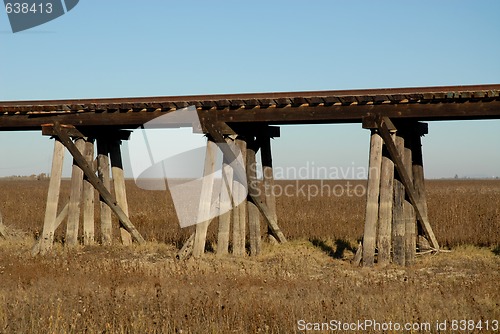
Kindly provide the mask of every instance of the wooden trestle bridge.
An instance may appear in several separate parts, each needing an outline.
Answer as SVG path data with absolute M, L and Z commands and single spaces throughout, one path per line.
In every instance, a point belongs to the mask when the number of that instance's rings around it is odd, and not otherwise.
M 80 209 L 83 209 L 83 243 L 94 244 L 94 190 L 98 191 L 100 198 L 101 243 L 111 244 L 111 210 L 119 217 L 122 243 L 145 242 L 128 217 L 128 212 L 120 147 L 121 141 L 128 139 L 130 131 L 162 115 L 191 106 L 196 107 L 201 131 L 207 135 L 208 141 L 204 175 L 210 175 L 213 171 L 217 143 L 234 143 L 242 151 L 246 161 L 241 167 L 248 181 L 248 201 L 219 217 L 218 254 L 228 253 L 230 240 L 230 227 L 232 223 L 232 252 L 236 255 L 245 255 L 245 229 L 248 221 L 250 255 L 259 254 L 261 238 L 260 221 L 261 215 L 268 226 L 270 235 L 280 242 L 287 241 L 278 226 L 274 199 L 269 192 L 261 198 L 256 190 L 257 179 L 253 167 L 257 150 L 261 151 L 264 173 L 264 185 L 269 186 L 273 183 L 270 138 L 279 136 L 279 124 L 361 123 L 363 128 L 371 131 L 366 215 L 362 251 L 362 264 L 368 266 L 393 262 L 400 265 L 412 265 L 415 256 L 417 235 L 425 236 L 433 250 L 440 250 L 428 218 L 424 182 L 421 136 L 428 132 L 426 121 L 488 119 L 500 119 L 500 85 L 489 85 L 332 91 L 221 95 L 42 101 L 18 101 L 0 102 L 0 131 L 40 130 L 55 139 L 53 161 L 42 236 L 34 249 L 35 252 L 45 252 L 52 247 L 55 230 L 67 216 L 66 246 L 78 244 Z M 58 210 L 59 196 L 64 148 L 68 149 L 74 159 L 70 200 L 62 210 Z M 196 230 L 181 251 L 180 256 L 200 256 L 204 253 L 207 228 L 210 221 L 196 225 Z M 204 199 L 211 198 L 214 178 L 204 178 L 200 210 L 210 210 Z M 227 145 L 220 145 L 226 162 L 235 160 L 235 152 Z M 224 175 L 227 188 L 238 175 Z M 94 157 L 94 143 L 97 143 L 97 158 Z M 112 180 L 115 194 L 110 193 Z

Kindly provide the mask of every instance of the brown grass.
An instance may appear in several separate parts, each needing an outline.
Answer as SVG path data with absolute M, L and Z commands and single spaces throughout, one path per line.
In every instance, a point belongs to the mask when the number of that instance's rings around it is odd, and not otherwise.
M 143 246 L 82 247 L 70 252 L 56 242 L 54 254 L 33 258 L 28 254 L 34 237 L 42 230 L 47 181 L 17 181 L 1 181 L 0 206 L 5 225 L 18 236 L 10 240 L 0 240 L 0 333 L 297 333 L 297 321 L 322 322 L 331 320 L 352 321 L 367 319 L 398 322 L 431 322 L 457 319 L 500 320 L 500 258 L 491 251 L 500 244 L 500 181 L 432 181 L 428 183 L 429 214 L 439 242 L 454 249 L 452 253 L 420 257 L 413 268 L 386 267 L 368 270 L 351 266 L 348 261 L 363 230 L 364 197 L 315 197 L 306 205 L 302 196 L 278 197 L 278 212 L 281 227 L 292 242 L 274 247 L 265 244 L 263 254 L 256 258 L 218 258 L 210 252 L 201 260 L 177 261 L 174 257 L 176 250 L 189 233 L 178 227 L 171 203 L 165 193 L 143 191 L 128 183 L 131 219 L 149 242 Z M 67 198 L 68 186 L 65 182 L 62 198 Z M 209 239 L 214 242 L 214 226 Z

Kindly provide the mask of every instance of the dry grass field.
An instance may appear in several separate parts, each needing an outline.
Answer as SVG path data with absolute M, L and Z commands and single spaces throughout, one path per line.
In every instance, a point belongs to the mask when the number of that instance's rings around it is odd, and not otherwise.
M 168 193 L 139 190 L 131 181 L 127 185 L 131 219 L 149 243 L 141 246 L 82 247 L 71 251 L 63 249 L 64 236 L 59 231 L 54 253 L 32 258 L 29 250 L 42 230 L 47 181 L 1 180 L 0 211 L 12 237 L 7 240 L 0 239 L 0 333 L 283 333 L 304 332 L 299 325 L 334 321 L 351 322 L 370 320 L 398 323 L 430 324 L 432 330 L 386 331 L 396 333 L 423 333 L 450 332 L 453 320 L 479 320 L 484 328 L 454 332 L 494 332 L 492 327 L 486 330 L 486 321 L 500 320 L 500 180 L 471 181 L 460 180 L 427 182 L 429 216 L 438 240 L 453 252 L 418 257 L 416 266 L 409 268 L 390 267 L 370 269 L 353 267 L 349 262 L 362 235 L 365 197 L 353 196 L 319 196 L 308 199 L 302 195 L 277 198 L 280 226 L 289 240 L 289 244 L 274 246 L 264 244 L 263 254 L 256 258 L 219 258 L 209 251 L 202 260 L 177 261 L 174 255 L 192 230 L 180 230 Z M 282 186 L 319 185 L 319 181 L 279 181 Z M 209 234 L 209 248 L 215 247 L 215 223 Z M 436 321 L 446 321 L 448 330 L 436 331 Z M 68 198 L 69 184 L 65 180 L 62 201 Z M 345 185 L 345 181 L 328 181 L 329 185 Z M 363 332 L 383 332 L 370 326 Z M 362 181 L 349 181 L 355 185 Z

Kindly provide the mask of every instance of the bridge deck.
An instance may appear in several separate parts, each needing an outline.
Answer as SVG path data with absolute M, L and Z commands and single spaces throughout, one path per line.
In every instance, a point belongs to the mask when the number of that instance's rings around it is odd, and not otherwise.
M 104 126 L 122 128 L 134 128 L 168 112 L 192 105 L 196 106 L 203 121 L 235 123 L 244 122 L 263 122 L 271 124 L 300 124 L 360 122 L 365 115 L 378 114 L 395 118 L 416 119 L 424 121 L 438 120 L 489 119 L 500 119 L 500 84 L 487 85 L 434 87 L 383 89 L 300 92 L 240 94 L 193 96 L 61 100 L 43 101 L 8 101 L 0 102 L 0 130 L 34 130 L 41 129 L 41 125 L 56 121 L 81 127 L 97 127 Z

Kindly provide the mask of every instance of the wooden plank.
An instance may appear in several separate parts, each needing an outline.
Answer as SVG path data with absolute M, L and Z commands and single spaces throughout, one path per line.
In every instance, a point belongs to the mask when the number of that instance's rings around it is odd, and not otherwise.
M 416 252 L 416 217 L 414 209 L 412 205 L 407 196 L 406 195 L 403 207 L 405 224 L 405 265 L 408 266 L 414 265 Z M 413 185 L 412 155 L 411 147 L 412 149 L 411 138 L 408 132 L 409 129 L 403 129 L 404 147 L 403 164 Z
M 53 244 L 55 228 L 55 223 L 57 215 L 57 210 L 59 198 L 64 154 L 64 146 L 57 138 L 54 142 L 54 146 L 53 157 L 49 187 L 47 198 L 46 208 L 40 248 L 40 252 L 43 254 L 50 250 Z
M 258 207 L 264 218 L 271 229 L 273 235 L 278 241 L 282 243 L 286 242 L 286 238 L 280 229 L 277 222 L 273 217 L 269 209 L 266 205 L 261 198 L 260 194 L 252 193 L 248 194 L 253 198 L 254 202 Z M 235 166 L 235 178 L 242 180 L 245 178 L 245 169 L 241 164 L 237 162 L 235 153 L 226 145 L 220 145 L 219 147 L 228 158 L 232 161 L 236 161 Z M 209 122 L 205 125 L 209 133 L 216 142 L 220 143 L 224 143 L 225 141 L 221 133 L 217 131 L 217 129 Z
M 400 177 L 410 200 L 415 210 L 417 217 L 422 223 L 423 228 L 432 246 L 435 250 L 439 250 L 439 245 L 435 236 L 432 230 L 432 228 L 427 218 L 422 215 L 423 211 L 422 206 L 415 192 L 413 185 L 410 181 L 408 174 L 404 166 L 401 155 L 398 151 L 394 143 L 391 139 L 390 132 L 385 123 L 384 118 L 379 118 L 379 131 L 386 145 Z
M 246 254 L 245 248 L 246 236 L 247 214 L 247 199 L 245 198 L 233 211 L 233 245 L 232 250 L 234 255 L 238 256 L 242 256 Z M 241 184 L 246 188 L 248 183 L 246 174 L 235 175 L 233 186 L 234 195 L 236 198 L 240 198 L 245 195 L 241 193 L 242 189 Z M 236 145 L 241 152 L 243 163 L 245 167 L 243 170 L 246 171 L 247 144 L 244 137 L 238 136 L 235 141 Z
M 376 130 L 371 130 L 369 167 L 368 180 L 367 199 L 364 230 L 363 241 L 363 266 L 369 267 L 374 265 L 374 259 L 375 253 L 379 206 L 380 178 L 380 173 L 382 158 L 382 147 L 383 141 L 379 134 Z
M 382 152 L 381 174 L 380 187 L 379 227 L 377 238 L 378 253 L 377 260 L 377 264 L 384 266 L 390 263 L 391 259 L 392 209 L 393 211 L 394 185 L 394 164 L 391 159 L 386 147 L 384 145 Z
M 120 145 L 121 147 L 121 140 L 114 140 L 109 142 L 109 149 L 110 155 L 113 184 L 116 200 L 119 206 L 120 206 L 127 217 L 129 216 L 128 202 L 127 201 L 124 173 Z M 120 227 L 120 232 L 121 240 L 123 245 L 132 245 L 132 238 L 121 222 Z
M 250 255 L 255 256 L 259 255 L 261 251 L 261 239 L 260 218 L 260 214 L 259 210 L 250 197 L 247 204 L 248 212 L 249 235 L 250 245 Z M 247 146 L 246 169 L 247 173 L 248 187 L 253 189 L 254 192 L 260 192 L 257 177 L 257 171 L 256 152 L 258 148 L 256 141 L 253 137 L 247 137 Z
M 259 136 L 259 139 L 261 151 L 261 158 L 263 171 L 264 193 L 265 203 L 269 210 L 270 214 L 274 221 L 278 222 L 278 219 L 276 209 L 276 198 L 274 192 L 274 182 L 273 167 L 271 145 L 271 139 L 269 135 L 265 134 Z M 277 242 L 273 235 L 272 231 L 269 226 L 267 232 L 269 241 L 273 243 Z
M 78 243 L 78 238 L 80 217 L 80 213 L 83 184 L 83 172 L 74 159 L 72 169 L 71 184 L 71 188 L 69 204 L 69 210 L 67 224 L 65 245 L 69 247 L 75 247 Z M 84 153 L 85 147 L 85 139 L 79 138 L 75 140 L 75 145 L 79 152 Z
M 59 124 L 57 122 L 54 126 L 58 134 L 57 135 L 61 140 L 64 145 L 72 155 L 91 183 L 114 213 L 115 213 L 136 242 L 141 243 L 145 242 L 144 238 L 140 234 L 118 204 L 113 196 L 94 173 L 92 167 L 87 162 L 82 154 L 78 150 L 66 133 L 61 129 Z
M 207 141 L 207 146 L 205 159 L 204 170 L 198 215 L 198 217 L 208 217 L 210 213 L 212 198 L 212 194 L 214 183 L 215 164 L 217 156 L 217 146 L 214 141 L 209 138 Z M 205 249 L 207 231 L 211 218 L 197 224 L 193 248 L 193 256 L 197 258 L 202 256 Z
M 87 177 L 84 177 L 83 184 L 83 237 L 84 245 L 93 245 L 95 241 L 94 210 L 94 199 L 95 201 L 94 189 L 92 185 L 88 180 Z M 88 163 L 92 166 L 94 159 L 94 140 L 91 138 L 87 138 L 85 145 L 85 156 Z
M 232 212 L 231 211 L 232 204 L 231 199 L 233 188 L 233 171 L 229 164 L 227 157 L 223 157 L 222 175 L 220 197 L 220 208 L 218 234 L 217 255 L 224 255 L 228 254 L 231 219 Z M 229 145 L 232 141 L 232 139 L 228 137 L 226 140 Z
M 394 181 L 394 201 L 393 210 L 392 233 L 393 262 L 401 266 L 404 266 L 406 262 L 405 247 L 405 238 L 406 228 L 404 212 L 405 190 L 401 175 L 398 172 L 395 176 Z M 399 156 L 404 155 L 404 138 L 399 134 L 397 134 L 395 140 L 395 146 Z M 389 146 L 386 141 L 386 145 L 389 149 Z M 394 161 L 394 156 L 391 155 Z
M 97 139 L 97 172 L 99 179 L 102 183 L 105 188 L 109 191 L 111 189 L 111 185 L 109 165 L 109 149 L 108 142 L 104 139 Z M 112 245 L 112 230 L 111 209 L 106 203 L 103 197 L 99 195 L 100 219 L 101 245 Z

